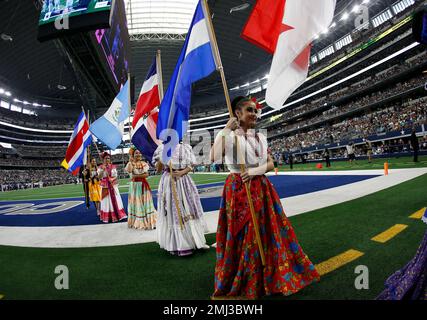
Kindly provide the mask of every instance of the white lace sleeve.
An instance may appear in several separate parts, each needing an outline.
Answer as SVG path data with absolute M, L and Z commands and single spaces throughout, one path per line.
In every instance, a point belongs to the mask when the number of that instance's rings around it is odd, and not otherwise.
M 189 144 L 188 146 L 189 156 L 189 162 L 190 166 L 196 166 L 197 164 L 197 160 L 192 148 Z
M 158 161 L 162 158 L 161 157 L 163 150 L 163 144 L 160 144 L 155 151 L 152 158 L 152 163 L 153 165 Z

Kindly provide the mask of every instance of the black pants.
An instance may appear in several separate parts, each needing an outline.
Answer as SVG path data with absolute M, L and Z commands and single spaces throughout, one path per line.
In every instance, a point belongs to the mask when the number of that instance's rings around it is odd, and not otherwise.
M 413 161 L 416 162 L 418 162 L 418 150 L 414 150 L 414 157 Z
M 330 159 L 328 156 L 325 160 L 326 160 L 326 167 L 330 167 L 331 166 Z

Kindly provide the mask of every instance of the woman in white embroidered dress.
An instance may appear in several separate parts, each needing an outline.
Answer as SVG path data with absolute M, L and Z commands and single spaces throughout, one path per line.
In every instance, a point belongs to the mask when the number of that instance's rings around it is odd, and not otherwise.
M 196 161 L 190 145 L 180 143 L 175 149 L 171 158 L 172 173 L 167 163 L 162 163 L 163 143 L 158 147 L 153 156 L 153 162 L 156 163 L 156 167 L 163 172 L 158 189 L 158 203 L 157 207 L 158 217 L 157 225 L 158 235 L 158 242 L 160 247 L 175 255 L 184 256 L 192 254 L 195 249 L 209 249 L 204 234 L 207 230 L 207 226 L 203 218 L 204 213 L 196 186 L 192 178 L 188 175 Z M 171 175 L 173 178 L 171 182 Z

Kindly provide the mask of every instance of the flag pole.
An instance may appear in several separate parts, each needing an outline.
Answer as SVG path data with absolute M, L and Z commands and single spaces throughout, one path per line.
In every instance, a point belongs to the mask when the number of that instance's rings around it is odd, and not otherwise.
M 212 22 L 209 8 L 206 0 L 201 0 L 203 9 L 208 23 L 208 32 L 211 39 L 212 44 L 213 48 L 212 49 L 214 58 L 220 74 L 223 86 L 226 102 L 230 117 L 234 117 L 234 114 L 232 110 L 230 97 L 222 63 Z M 262 265 L 265 266 L 265 256 L 263 248 L 259 231 L 259 226 L 254 207 L 251 194 L 250 187 L 250 183 L 246 181 L 245 186 L 253 224 L 257 243 L 260 254 Z M 245 164 L 240 164 L 241 172 L 245 172 L 246 168 Z M 240 154 L 241 150 L 238 145 L 238 141 L 236 138 L 236 147 Z M 241 158 L 244 159 L 244 158 L 241 154 Z
M 85 167 L 83 164 L 82 170 L 83 168 L 82 175 L 83 177 L 82 182 L 84 191 L 86 208 L 89 209 L 90 204 L 89 203 L 89 196 L 88 189 L 86 183 L 87 173 L 86 168 L 87 170 L 87 163 Z M 82 105 L 82 110 L 84 114 L 86 121 L 88 121 L 88 117 L 87 118 L 86 113 L 83 106 Z M 87 147 L 86 150 L 86 161 L 88 161 L 88 151 L 89 147 Z M 89 115 L 89 109 L 88 111 L 88 115 Z
M 132 140 L 132 131 L 131 114 L 132 110 L 131 95 L 131 75 L 132 74 L 128 73 L 128 80 L 129 84 L 128 87 L 128 97 L 129 107 L 128 105 L 129 110 L 129 114 L 128 118 L 129 124 L 129 134 L 130 144 Z
M 159 96 L 161 102 L 163 99 L 164 94 L 163 87 L 162 67 L 161 62 L 161 50 L 157 50 L 156 56 L 157 64 L 156 62 L 157 73 L 159 77 Z
M 180 225 L 182 231 L 184 229 L 183 220 L 178 196 L 176 188 L 176 183 L 175 179 L 172 174 L 173 173 L 172 162 L 170 159 L 169 164 L 169 169 L 171 185 L 172 192 L 174 199 Z M 159 94 L 160 102 L 161 100 L 162 102 L 164 93 L 163 88 L 162 65 L 161 67 L 161 50 L 157 50 L 156 57 L 156 71 L 158 75 L 159 87 Z
M 91 168 L 90 167 L 90 145 L 88 145 L 87 150 L 87 167 Z M 90 110 L 88 110 L 87 115 L 87 120 L 90 128 Z

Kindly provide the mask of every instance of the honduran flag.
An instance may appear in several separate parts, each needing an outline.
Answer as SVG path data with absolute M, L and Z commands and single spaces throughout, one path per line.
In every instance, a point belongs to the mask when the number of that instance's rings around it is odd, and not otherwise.
M 89 130 L 89 125 L 84 112 L 82 111 L 80 115 L 76 124 L 67 149 L 65 158 L 61 164 L 63 167 L 74 174 L 81 166 L 85 164 L 86 148 L 91 144 L 92 140 L 92 136 Z
M 276 109 L 280 109 L 288 98 L 307 78 L 311 45 L 316 35 L 328 28 L 334 16 L 336 0 L 258 0 L 242 32 L 241 37 L 274 55 L 269 75 L 266 93 L 266 101 L 268 105 Z
M 214 43 L 213 35 L 209 26 L 209 17 L 207 8 L 205 7 L 206 1 L 199 1 L 197 6 L 178 60 L 167 90 L 159 108 L 159 115 L 157 129 L 157 137 L 164 142 L 170 140 L 162 155 L 163 163 L 167 163 L 174 149 L 183 138 L 188 128 L 189 116 L 191 101 L 193 83 L 209 75 L 216 70 L 219 65 L 219 58 L 214 51 Z
M 156 57 L 148 73 L 144 82 L 138 99 L 132 124 L 133 129 L 132 142 L 135 146 L 145 157 L 151 163 L 153 154 L 160 142 L 156 136 L 156 132 L 158 117 L 158 107 L 161 99 L 160 95 L 159 84 L 161 80 L 161 70 L 159 70 L 159 65 L 158 58 Z

